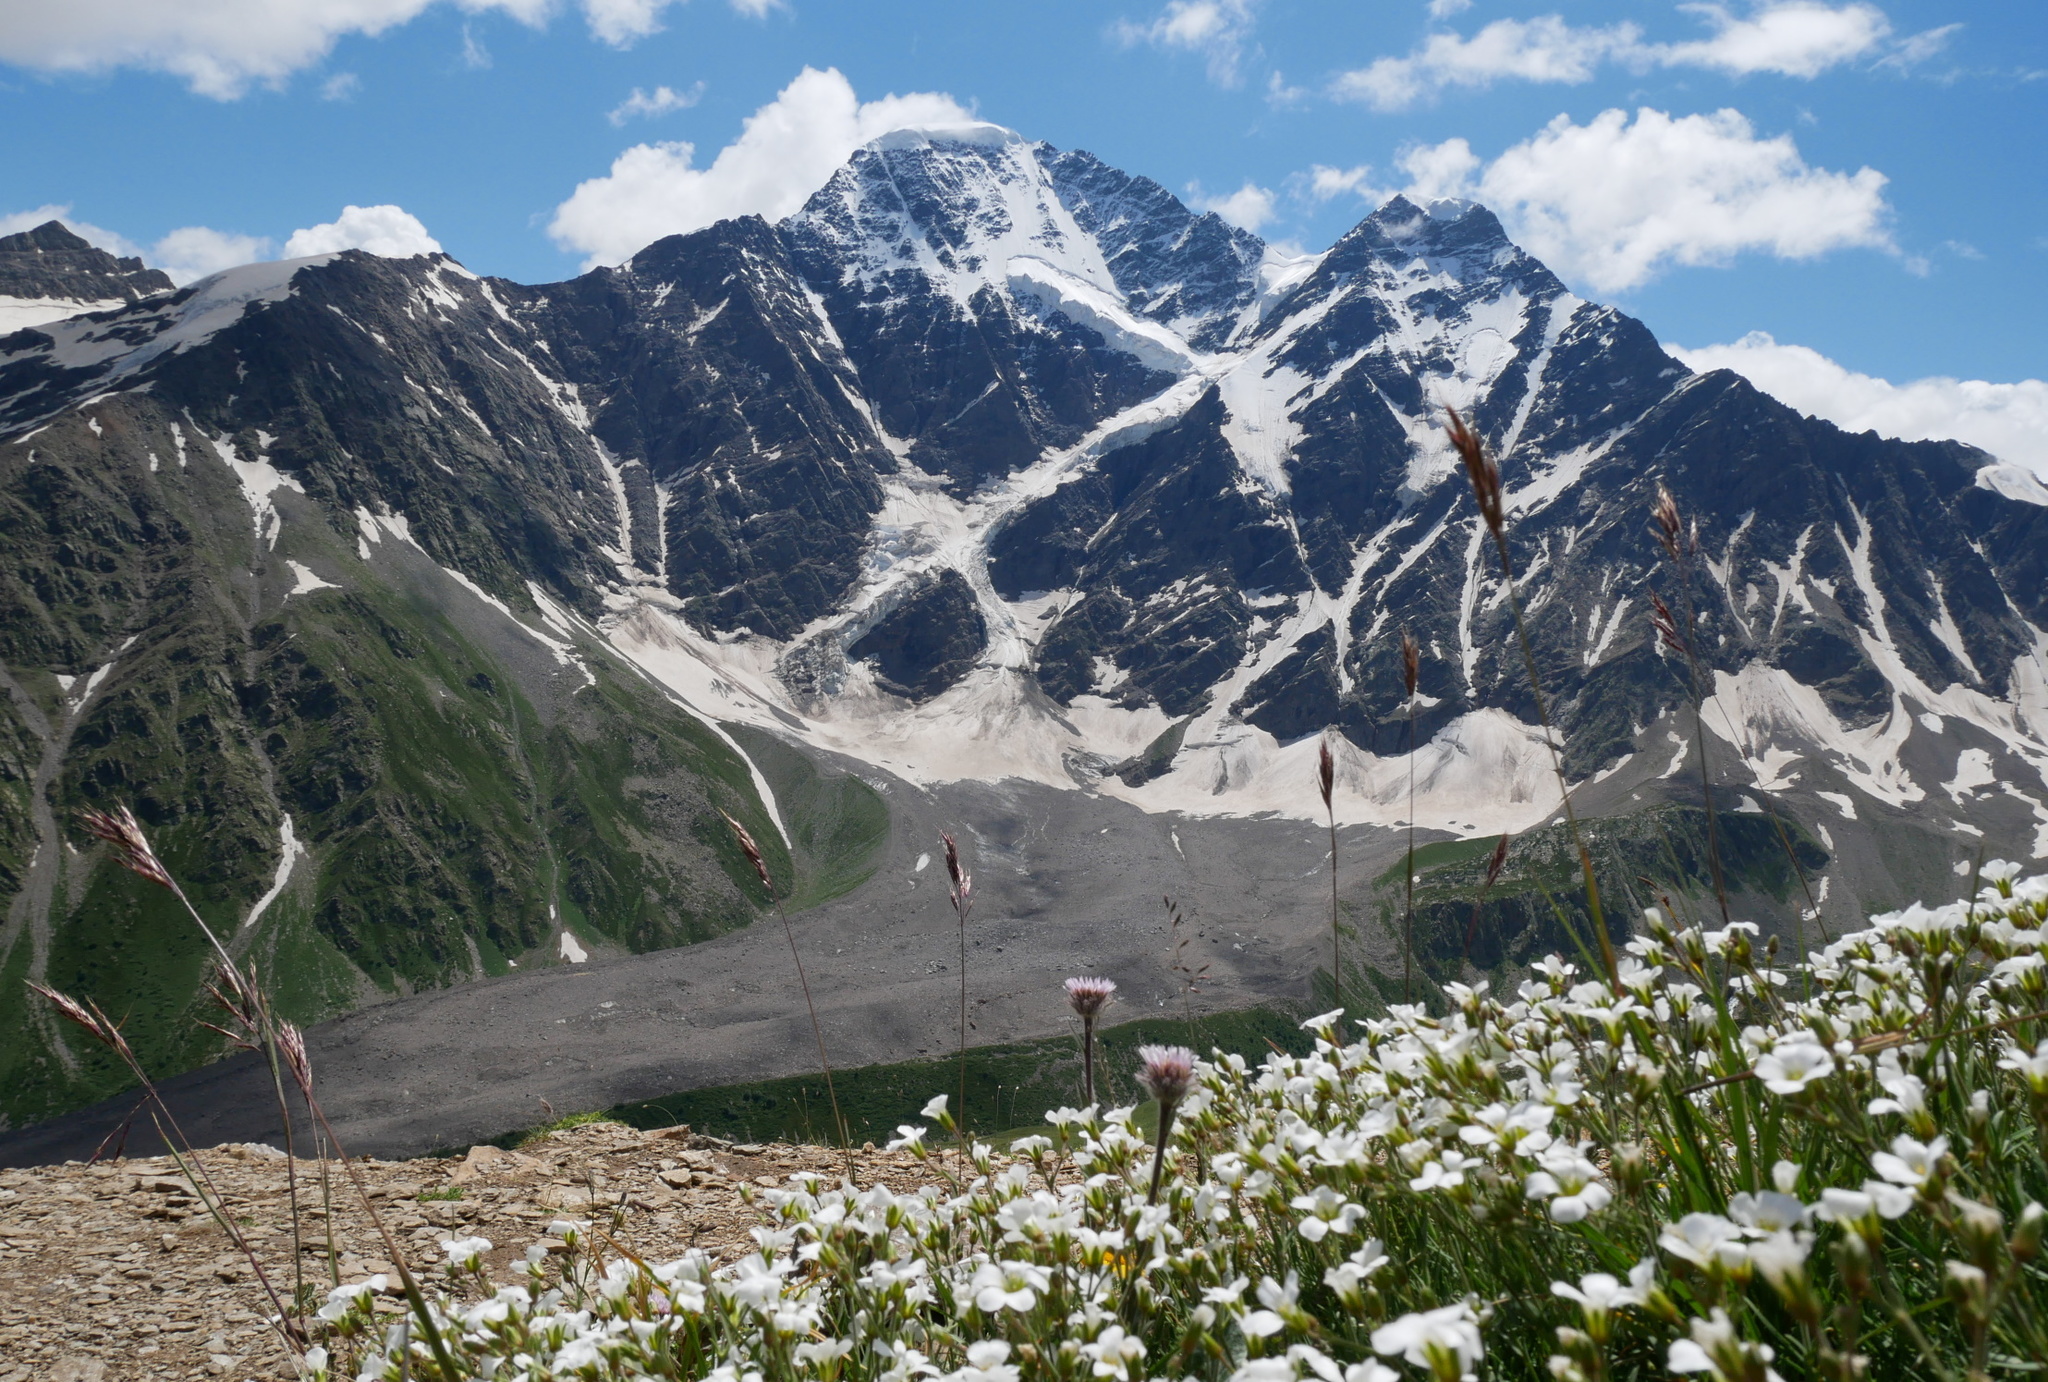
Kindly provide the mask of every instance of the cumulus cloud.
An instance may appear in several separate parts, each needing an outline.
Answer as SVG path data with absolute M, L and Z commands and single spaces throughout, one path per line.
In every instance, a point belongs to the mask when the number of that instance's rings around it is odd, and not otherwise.
M 335 221 L 295 230 L 285 243 L 281 257 L 291 259 L 355 249 L 387 257 L 406 257 L 440 252 L 442 248 L 417 218 L 395 205 L 364 206 L 347 205 Z
M 1768 73 L 1809 79 L 1832 67 L 1875 53 L 1892 29 L 1884 13 L 1871 4 L 1857 3 L 1834 7 L 1811 0 L 1791 0 L 1763 7 L 1748 19 L 1737 19 L 1719 4 L 1701 5 L 1696 11 L 1707 16 L 1717 31 L 1707 39 L 1664 46 L 1653 50 L 1654 60 L 1666 65 L 1707 67 L 1733 75 Z
M 1366 67 L 1340 74 L 1331 88 L 1336 98 L 1361 102 L 1379 110 L 1399 110 L 1446 86 L 1482 87 L 1505 77 L 1537 82 L 1577 84 L 1590 80 L 1604 60 L 1637 47 L 1641 31 L 1628 22 L 1607 28 L 1579 28 L 1552 14 L 1527 21 L 1504 19 L 1487 25 L 1469 39 L 1450 33 L 1431 34 L 1414 55 L 1380 58 Z
M 325 101 L 345 101 L 350 100 L 361 91 L 361 81 L 358 75 L 352 72 L 340 72 L 329 77 L 320 86 L 320 96 Z
M 686 91 L 680 93 L 665 85 L 659 86 L 650 94 L 635 86 L 625 101 L 608 113 L 608 119 L 615 127 L 622 126 L 632 118 L 651 118 L 694 106 L 701 100 L 705 90 L 705 83 L 700 81 Z
M 2033 379 L 2012 383 L 1932 377 L 1899 384 L 1848 369 L 1812 348 L 1780 343 L 1767 333 L 1753 332 L 1734 342 L 1692 349 L 1668 345 L 1670 352 L 1695 371 L 1730 368 L 1789 406 L 1828 419 L 1851 431 L 1871 430 L 1907 440 L 1954 439 L 1966 441 L 2048 479 L 2048 381 Z
M 1868 57 L 1896 66 L 1920 60 L 1938 50 L 1955 26 L 1914 36 L 1886 49 L 1892 29 L 1884 13 L 1868 3 L 1829 5 L 1816 0 L 1776 0 L 1741 18 L 1717 3 L 1684 6 L 1705 19 L 1713 32 L 1701 39 L 1675 43 L 1645 43 L 1640 27 L 1627 22 L 1597 27 L 1572 25 L 1558 15 L 1493 21 L 1469 37 L 1447 32 L 1430 34 L 1416 51 L 1404 57 L 1385 57 L 1336 77 L 1331 94 L 1384 110 L 1401 110 L 1448 88 L 1479 88 L 1504 79 L 1577 85 L 1591 80 L 1603 65 L 1615 62 L 1639 71 L 1657 67 L 1700 67 L 1733 76 L 1766 73 L 1809 79 L 1833 67 Z
M 1120 21 L 1112 27 L 1112 34 L 1127 46 L 1145 45 L 1200 53 L 1206 57 L 1208 74 L 1219 86 L 1234 87 L 1240 83 L 1242 65 L 1253 44 L 1256 0 L 1171 0 L 1157 16 L 1146 22 Z
M 1275 216 L 1277 199 L 1273 191 L 1259 186 L 1248 179 L 1239 189 L 1229 194 L 1214 196 L 1204 195 L 1198 183 L 1190 183 L 1188 190 L 1191 204 L 1199 211 L 1212 211 L 1231 224 L 1255 233 Z
M 1359 164 L 1347 169 L 1318 164 L 1311 166 L 1306 175 L 1298 175 L 1294 182 L 1295 189 L 1302 198 L 1313 204 L 1322 204 L 1342 195 L 1349 194 L 1376 204 L 1385 200 L 1388 194 L 1373 183 L 1371 165 Z
M 1884 175 L 1867 167 L 1848 174 L 1808 166 L 1789 135 L 1765 138 L 1736 110 L 1680 117 L 1644 107 L 1631 121 L 1622 110 L 1607 110 L 1582 126 L 1561 115 L 1532 137 L 1485 164 L 1462 138 L 1409 150 L 1400 161 L 1415 198 L 1476 197 L 1500 214 L 1520 243 L 1564 275 L 1608 294 L 1638 286 L 1666 265 L 1718 265 L 1747 250 L 1800 260 L 1848 246 L 1892 250 Z
M 189 226 L 173 230 L 156 242 L 146 256 L 148 262 L 162 270 L 180 286 L 223 270 L 267 257 L 273 244 L 268 238 L 221 231 L 202 226 Z
M 449 4 L 469 15 L 496 12 L 533 27 L 542 26 L 557 7 L 556 0 L 62 0 L 56 3 L 0 4 L 0 61 L 45 72 L 94 72 L 127 67 L 165 72 L 184 80 L 195 93 L 223 100 L 239 98 L 253 85 L 278 86 L 293 73 L 319 62 L 343 35 L 375 35 L 410 21 L 435 4 Z M 591 34 L 613 46 L 625 46 L 660 29 L 661 12 L 679 0 L 578 0 Z M 777 0 L 730 0 L 736 11 L 757 16 L 774 7 Z
M 698 229 L 730 217 L 755 213 L 775 220 L 794 212 L 857 148 L 891 130 L 918 125 L 952 125 L 971 121 L 973 115 L 947 94 L 924 92 L 860 102 L 848 80 L 835 69 L 806 68 L 772 101 L 748 117 L 738 138 L 721 150 L 708 168 L 695 166 L 695 146 L 685 141 L 635 145 L 618 155 L 607 175 L 582 182 L 557 209 L 548 230 L 559 246 L 586 254 L 586 266 L 621 263 L 656 238 Z

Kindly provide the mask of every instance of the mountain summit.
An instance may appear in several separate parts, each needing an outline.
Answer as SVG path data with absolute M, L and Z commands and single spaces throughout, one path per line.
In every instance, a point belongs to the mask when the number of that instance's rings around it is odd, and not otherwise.
M 756 907 L 715 812 L 741 816 L 808 900 L 865 893 L 891 784 L 1025 783 L 1178 819 L 1308 814 L 1318 736 L 1338 731 L 1339 819 L 1370 826 L 1417 822 L 1459 837 L 1541 828 L 1559 801 L 1494 558 L 1442 423 L 1456 407 L 1501 459 L 1518 592 L 1567 763 L 1591 814 L 1620 820 L 1699 797 L 1685 670 L 1651 632 L 1652 596 L 1697 609 L 1717 801 L 1820 841 L 1811 912 L 1827 916 L 1943 891 L 1958 860 L 2048 853 L 2048 495 L 1969 446 L 1855 436 L 1781 406 L 1730 373 L 1692 374 L 1636 320 L 1575 295 L 1473 203 L 1389 201 L 1321 255 L 1295 259 L 1097 158 L 981 125 L 895 132 L 862 149 L 788 220 L 737 219 L 650 245 L 625 265 L 538 288 L 476 277 L 443 255 L 391 260 L 356 252 L 247 268 L 0 339 L 0 895 L 10 899 L 0 967 L 130 1001 L 166 1034 L 179 1028 L 202 962 L 167 911 L 80 847 L 75 807 L 133 801 L 237 943 L 292 960 L 310 1013 L 534 964 L 673 946 L 745 923 Z M 0 1036 L 17 1118 L 75 1101 L 113 1079 L 25 1016 Z M 1660 483 L 1698 525 L 1699 557 L 1681 585 L 1644 526 Z M 1396 646 L 1405 629 L 1424 651 L 1412 731 Z
M 54 219 L 21 233 L 0 237 L 0 333 L 85 312 L 115 308 L 153 294 L 173 291 L 174 283 L 160 271 L 146 268 L 138 257 L 118 257 L 94 246 Z

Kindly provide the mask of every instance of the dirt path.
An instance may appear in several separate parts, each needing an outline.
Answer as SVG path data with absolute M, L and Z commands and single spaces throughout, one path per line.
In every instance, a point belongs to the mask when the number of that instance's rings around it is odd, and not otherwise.
M 276 1334 L 265 1322 L 272 1310 L 248 1263 L 196 1199 L 171 1159 L 160 1157 L 0 1172 L 0 1382 L 139 1382 L 143 1379 L 285 1379 L 295 1375 Z M 360 1163 L 379 1211 L 423 1282 L 438 1278 L 443 1240 L 480 1234 L 495 1245 L 485 1260 L 499 1281 L 554 1220 L 626 1208 L 623 1242 L 659 1261 L 696 1247 L 728 1262 L 754 1249 L 746 1231 L 759 1220 L 738 1194 L 743 1182 L 783 1184 L 796 1171 L 839 1172 L 844 1160 L 830 1149 L 773 1144 L 738 1146 L 673 1130 L 650 1134 L 599 1122 L 553 1133 L 512 1153 L 483 1145 L 462 1158 Z M 285 1158 L 267 1145 L 233 1144 L 202 1153 L 202 1161 L 280 1289 L 289 1291 L 293 1273 Z M 336 1271 L 343 1283 L 390 1270 L 385 1248 L 356 1194 L 338 1182 L 332 1194 L 335 1261 L 330 1271 L 316 1164 L 299 1162 L 300 1193 L 309 1212 L 300 1268 L 324 1297 Z M 864 1150 L 857 1156 L 862 1180 L 906 1190 L 928 1178 L 909 1156 Z

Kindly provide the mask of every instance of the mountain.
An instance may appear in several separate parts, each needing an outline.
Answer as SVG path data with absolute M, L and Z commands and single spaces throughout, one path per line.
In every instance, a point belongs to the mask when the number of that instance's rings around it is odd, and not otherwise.
M 160 271 L 146 268 L 139 258 L 115 256 L 90 244 L 54 219 L 21 233 L 0 237 L 0 334 L 85 312 L 114 309 L 145 297 L 174 290 L 173 281 Z
M 1180 821 L 1313 816 L 1316 744 L 1337 730 L 1338 819 L 1383 844 L 1413 815 L 1435 838 L 1521 834 L 1537 890 L 1559 795 L 1492 546 L 1441 424 L 1455 406 L 1500 458 L 1518 599 L 1563 760 L 1621 892 L 1668 857 L 1696 884 L 1701 795 L 1685 668 L 1651 629 L 1652 596 L 1697 616 L 1708 766 L 1742 906 L 1832 921 L 1949 889 L 1974 858 L 2048 853 L 2048 489 L 1972 447 L 1851 435 L 1780 405 L 1731 373 L 1692 374 L 1627 315 L 1577 297 L 1477 204 L 1388 202 L 1321 255 L 1290 257 L 1096 158 L 977 125 L 895 132 L 862 149 L 793 217 L 724 221 L 559 285 L 480 279 L 443 255 L 391 260 L 356 252 L 254 266 L 0 339 L 0 815 L 0 983 L 33 976 L 125 1006 L 168 1070 L 209 1054 L 188 1032 L 203 956 L 163 899 L 111 870 L 73 823 L 78 807 L 132 801 L 215 923 L 290 975 L 289 1006 L 309 1018 L 491 974 L 685 945 L 760 915 L 717 811 L 747 822 L 799 909 L 835 898 L 884 914 L 907 881 L 876 870 L 909 799 L 997 783 Z M 25 1011 L 0 1030 L 1 1113 L 19 1123 L 117 1088 L 119 1077 Z M 1660 483 L 1698 529 L 1699 552 L 1680 580 L 1646 529 Z M 1405 629 L 1423 650 L 1412 725 L 1396 648 Z M 1484 953 L 1512 963 L 1527 945 L 1490 934 Z M 1540 910 L 1505 898 L 1499 928 Z

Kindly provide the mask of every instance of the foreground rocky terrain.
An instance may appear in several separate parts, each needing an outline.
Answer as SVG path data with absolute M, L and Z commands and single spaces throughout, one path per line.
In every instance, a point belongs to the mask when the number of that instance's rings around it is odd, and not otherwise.
M 131 1379 L 283 1379 L 294 1375 L 275 1332 L 265 1322 L 271 1309 L 246 1260 L 212 1221 L 170 1159 L 158 1156 L 0 1172 L 0 1382 L 127 1382 Z M 780 1184 L 799 1171 L 838 1175 L 846 1163 L 835 1150 L 781 1145 L 735 1145 L 673 1129 L 644 1134 L 616 1124 L 592 1123 L 547 1134 L 513 1152 L 484 1144 L 457 1158 L 359 1163 L 378 1210 L 424 1281 L 438 1276 L 443 1240 L 482 1235 L 494 1244 L 484 1261 L 500 1281 L 531 1244 L 549 1242 L 549 1223 L 625 1209 L 621 1242 L 657 1261 L 697 1247 L 726 1262 L 754 1249 L 746 1231 L 759 1220 L 739 1196 L 743 1183 Z M 232 1144 L 203 1151 L 201 1158 L 276 1283 L 292 1281 L 286 1162 L 282 1153 L 263 1144 Z M 336 1272 L 344 1283 L 389 1270 L 387 1251 L 356 1194 L 333 1167 L 331 1268 L 316 1162 L 297 1163 L 301 1198 L 309 1210 L 300 1270 L 324 1292 Z M 913 1158 L 866 1148 L 856 1155 L 861 1182 L 907 1189 L 924 1178 Z

